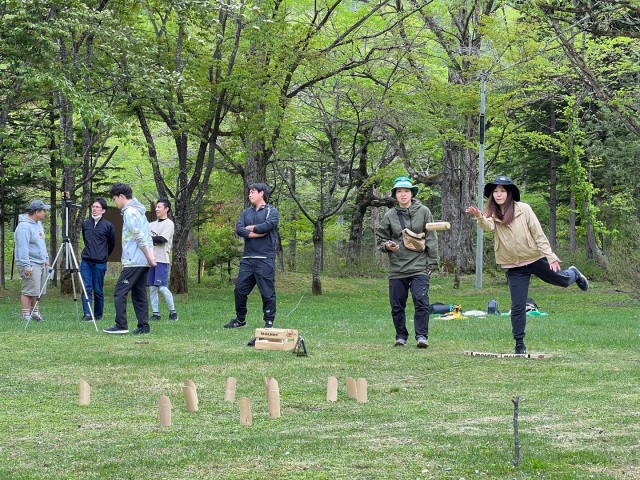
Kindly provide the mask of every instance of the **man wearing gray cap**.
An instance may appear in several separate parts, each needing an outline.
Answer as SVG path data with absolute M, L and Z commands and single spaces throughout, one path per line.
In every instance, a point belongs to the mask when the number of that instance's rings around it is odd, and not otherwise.
M 30 319 L 36 321 L 42 321 L 37 300 L 41 293 L 46 293 L 46 283 L 48 276 L 49 257 L 46 245 L 43 225 L 42 223 L 46 216 L 46 211 L 52 207 L 39 200 L 35 200 L 30 203 L 27 213 L 19 216 L 19 223 L 14 233 L 15 259 L 22 282 L 21 298 L 22 320 L 28 321 Z

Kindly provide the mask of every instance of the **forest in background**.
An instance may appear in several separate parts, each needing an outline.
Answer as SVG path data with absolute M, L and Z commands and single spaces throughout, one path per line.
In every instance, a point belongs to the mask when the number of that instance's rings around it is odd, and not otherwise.
M 51 253 L 57 252 L 66 227 L 60 192 L 68 192 L 74 204 L 68 228 L 73 248 L 80 247 L 80 226 L 95 195 L 105 196 L 114 181 L 130 182 L 138 199 L 151 201 L 161 196 L 171 199 L 176 230 L 170 284 L 175 293 L 188 292 L 190 247 L 209 266 L 232 264 L 239 251 L 232 230 L 251 183 L 262 180 L 273 188 L 271 201 L 281 212 L 279 267 L 310 272 L 312 293 L 322 294 L 322 274 L 329 266 L 342 274 L 367 274 L 385 262 L 374 253 L 372 231 L 383 210 L 393 204 L 388 194 L 394 177 L 407 174 L 421 187 L 420 197 L 439 219 L 451 222 L 452 229 L 439 235 L 442 273 L 469 274 L 475 270 L 475 226 L 462 211 L 478 201 L 479 152 L 483 152 L 484 183 L 499 174 L 511 175 L 538 214 L 562 260 L 584 262 L 588 273 L 635 290 L 639 289 L 640 125 L 638 118 L 640 7 L 637 1 L 579 1 L 268 0 L 254 3 L 241 0 L 7 0 L 0 5 L 0 275 L 3 287 L 11 255 L 13 218 L 35 197 L 54 205 L 48 226 Z M 494 267 L 489 238 L 484 257 L 488 269 Z M 485 92 L 486 113 L 480 119 L 481 91 Z

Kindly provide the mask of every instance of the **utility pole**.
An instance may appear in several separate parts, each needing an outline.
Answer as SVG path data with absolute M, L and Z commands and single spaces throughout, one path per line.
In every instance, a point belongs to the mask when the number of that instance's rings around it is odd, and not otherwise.
M 486 74 L 482 71 L 481 78 L 481 95 L 479 123 L 479 161 L 478 174 L 477 197 L 477 206 L 482 212 L 483 208 L 483 195 L 484 169 L 484 154 L 485 132 L 485 82 Z M 477 230 L 476 255 L 476 275 L 475 288 L 482 288 L 483 276 L 483 231 L 478 225 Z

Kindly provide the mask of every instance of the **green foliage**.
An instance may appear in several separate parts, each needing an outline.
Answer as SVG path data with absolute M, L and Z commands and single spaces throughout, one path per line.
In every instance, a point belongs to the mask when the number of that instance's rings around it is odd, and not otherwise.
M 237 239 L 234 235 L 234 231 L 231 225 L 227 224 L 219 225 L 212 223 L 207 223 L 199 228 L 198 237 L 198 256 L 206 265 L 215 266 L 229 262 L 241 256 L 241 250 L 242 242 Z

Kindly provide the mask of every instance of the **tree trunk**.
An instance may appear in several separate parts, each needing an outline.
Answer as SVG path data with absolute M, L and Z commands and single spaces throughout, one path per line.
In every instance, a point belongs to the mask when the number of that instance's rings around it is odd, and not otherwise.
M 475 151 L 456 144 L 452 141 L 447 141 L 444 147 L 442 194 L 442 220 L 450 222 L 451 229 L 440 233 L 440 262 L 446 272 L 470 273 L 475 271 L 475 254 L 473 244 L 473 240 L 475 233 L 475 223 L 469 220 L 464 212 L 467 205 L 476 204 L 476 180 Z M 468 123 L 473 121 L 469 118 Z
M 364 196 L 358 193 L 355 200 L 355 207 L 351 219 L 351 223 L 346 255 L 346 265 L 358 266 L 360 263 L 360 258 L 362 250 L 362 241 L 364 230 L 364 220 L 368 207 L 368 201 Z
M 245 206 L 249 207 L 248 194 L 248 186 L 255 182 L 267 183 L 267 176 L 266 172 L 270 153 L 265 150 L 265 145 L 263 139 L 258 140 L 249 140 L 245 142 L 245 149 L 247 153 L 247 157 L 245 163 L 243 179 L 245 188 L 244 194 Z
M 193 207 L 194 200 L 186 188 L 179 191 L 175 204 L 175 211 L 172 219 L 175 225 L 175 229 L 173 243 L 171 273 L 169 283 L 170 290 L 176 294 L 188 293 L 188 252 L 190 244 L 190 233 L 193 226 L 197 209 Z
M 569 229 L 569 253 L 574 257 L 577 249 L 576 244 L 576 215 L 575 211 L 576 207 L 576 201 L 574 191 L 570 191 L 570 198 Z
M 552 250 L 555 251 L 557 244 L 557 154 L 552 151 L 550 158 L 550 189 L 549 206 L 550 210 L 549 223 L 549 240 Z M 550 132 L 552 137 L 556 137 L 557 120 L 555 110 L 552 104 L 550 122 Z
M 4 183 L 0 183 L 0 287 L 5 290 L 6 286 L 5 275 L 6 275 L 5 268 L 5 249 L 6 237 L 5 222 L 6 218 L 5 214 L 4 193 Z M 0 159 L 0 176 L 4 175 L 3 174 L 2 165 L 2 161 Z
M 588 222 L 586 226 L 586 242 L 587 246 L 591 252 L 593 258 L 598 265 L 605 270 L 608 270 L 609 265 L 606 257 L 602 251 L 598 246 L 594 228 L 591 222 Z M 584 202 L 583 207 L 583 217 L 587 219 L 590 218 L 588 209 L 589 209 L 587 202 Z
M 312 270 L 312 295 L 322 295 L 322 285 L 320 275 L 322 269 L 323 245 L 323 238 L 324 220 L 318 220 L 314 225 L 313 237 L 314 253 L 314 260 Z

